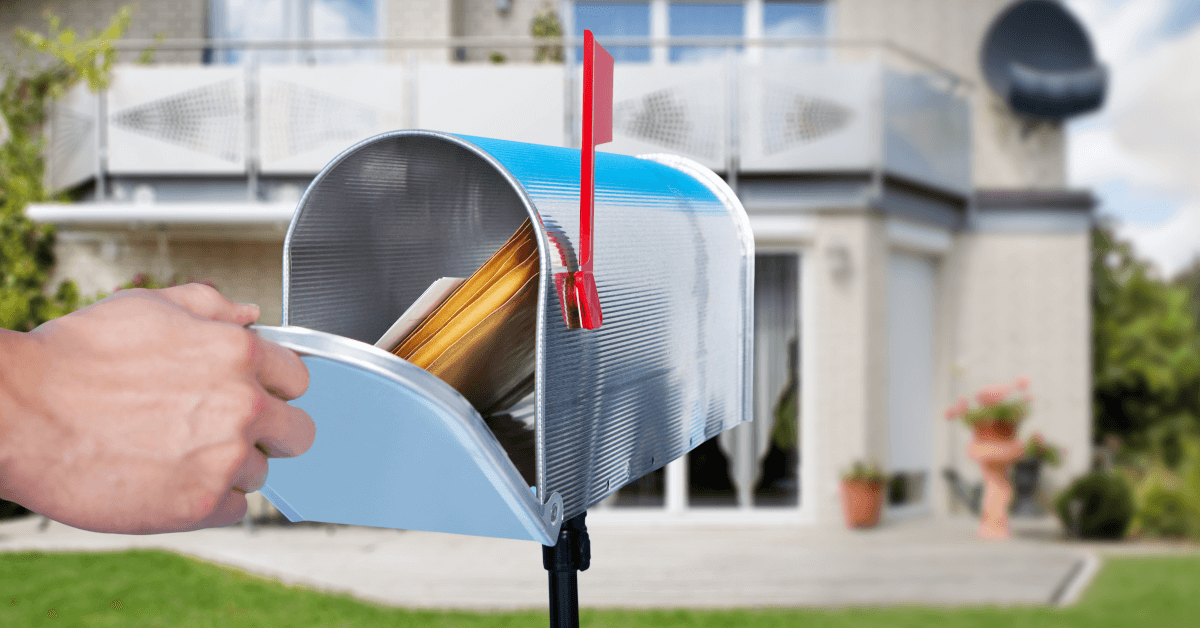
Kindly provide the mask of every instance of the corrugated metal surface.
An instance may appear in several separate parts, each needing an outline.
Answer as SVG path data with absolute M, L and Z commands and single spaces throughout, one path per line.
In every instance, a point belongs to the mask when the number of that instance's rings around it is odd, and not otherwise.
M 604 315 L 604 327 L 595 331 L 566 329 L 553 276 L 573 269 L 577 244 L 579 152 L 571 149 L 404 130 L 378 137 L 349 150 L 317 178 L 303 199 L 285 248 L 284 322 L 373 342 L 435 278 L 468 275 L 501 245 L 528 214 L 543 228 L 538 235 L 542 266 L 539 305 L 536 404 L 539 495 L 561 494 L 568 518 L 640 476 L 666 464 L 712 436 L 750 418 L 748 393 L 753 273 L 753 241 L 744 211 L 715 175 L 686 160 L 659 158 L 672 164 L 611 154 L 597 154 L 595 273 Z

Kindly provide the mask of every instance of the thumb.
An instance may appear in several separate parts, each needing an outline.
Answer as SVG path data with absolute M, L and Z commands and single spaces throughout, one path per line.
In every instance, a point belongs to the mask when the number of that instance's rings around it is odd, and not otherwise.
M 255 322 L 260 314 L 260 307 L 254 304 L 244 304 L 233 302 L 222 295 L 215 289 L 205 284 L 191 283 L 154 291 L 160 296 L 197 316 L 214 321 L 232 323 L 243 326 Z

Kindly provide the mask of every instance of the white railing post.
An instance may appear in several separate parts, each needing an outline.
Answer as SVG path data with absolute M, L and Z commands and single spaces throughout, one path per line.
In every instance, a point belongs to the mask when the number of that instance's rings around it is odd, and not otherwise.
M 247 178 L 247 200 L 252 201 L 259 200 L 259 120 L 259 109 L 257 101 L 258 73 L 258 54 L 252 54 L 244 72 L 244 101 L 245 105 L 244 126 L 244 145 L 245 155 L 244 160 Z
M 103 202 L 107 200 L 106 178 L 107 162 L 107 87 L 96 93 L 96 106 L 95 113 L 96 117 L 95 128 L 95 183 L 94 196 L 96 202 Z

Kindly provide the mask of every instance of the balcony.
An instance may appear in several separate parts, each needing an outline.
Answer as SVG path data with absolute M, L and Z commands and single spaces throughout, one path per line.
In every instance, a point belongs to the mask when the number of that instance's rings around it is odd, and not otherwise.
M 546 45 L 532 40 L 458 40 L 372 42 L 385 50 L 375 57 L 398 61 L 337 65 L 116 65 L 109 90 L 95 95 L 79 85 L 53 108 L 48 126 L 46 182 L 51 189 L 83 188 L 85 203 L 70 207 L 42 205 L 30 209 L 31 218 L 62 224 L 182 222 L 242 226 L 285 223 L 306 182 L 343 149 L 376 133 L 403 128 L 422 128 L 551 145 L 578 146 L 581 71 L 577 63 L 449 63 L 450 51 L 470 47 Z M 605 45 L 696 46 L 725 48 L 706 62 L 687 64 L 617 64 L 614 85 L 614 141 L 600 149 L 629 154 L 668 152 L 690 157 L 727 177 L 752 212 L 795 211 L 822 207 L 892 202 L 929 214 L 952 228 L 971 191 L 969 109 L 964 81 L 934 63 L 888 44 L 736 39 L 621 40 Z M 213 46 L 213 42 L 175 41 L 159 47 L 193 51 Z M 256 50 L 293 46 L 295 41 L 224 44 Z M 323 47 L 364 45 L 358 42 L 321 42 Z M 562 42 L 569 57 L 575 41 Z

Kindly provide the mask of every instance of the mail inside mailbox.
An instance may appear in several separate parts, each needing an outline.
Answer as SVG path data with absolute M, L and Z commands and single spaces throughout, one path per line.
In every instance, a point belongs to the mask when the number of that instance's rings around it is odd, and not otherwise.
M 392 349 L 393 353 L 434 374 L 457 390 L 484 416 L 511 406 L 532 389 L 534 380 L 537 289 L 540 269 L 537 244 L 531 222 L 527 219 L 507 242 Z

